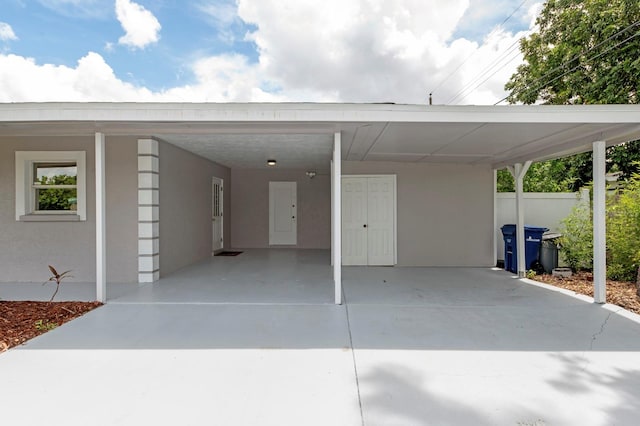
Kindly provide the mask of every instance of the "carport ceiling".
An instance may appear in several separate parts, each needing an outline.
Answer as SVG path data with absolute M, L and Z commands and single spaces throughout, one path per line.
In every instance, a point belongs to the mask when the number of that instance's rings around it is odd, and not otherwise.
M 170 143 L 231 168 L 253 169 L 258 168 L 267 168 L 266 163 L 268 159 L 276 159 L 278 168 L 316 170 L 328 170 L 333 146 L 333 133 L 323 134 L 221 134 L 199 135 L 176 135 L 158 134 L 157 137 Z
M 640 105 L 542 106 L 438 106 L 381 104 L 205 104 L 183 103 L 28 103 L 24 104 L 0 104 L 0 136 L 32 136 L 85 135 L 100 131 L 108 137 L 119 135 L 138 137 L 155 137 L 232 168 L 264 168 L 269 158 L 277 159 L 279 168 L 328 170 L 331 157 L 334 132 L 342 132 L 342 159 L 355 161 L 435 162 L 440 163 L 487 164 L 496 168 L 529 160 L 537 161 L 590 150 L 594 141 L 605 140 L 609 146 L 640 138 Z

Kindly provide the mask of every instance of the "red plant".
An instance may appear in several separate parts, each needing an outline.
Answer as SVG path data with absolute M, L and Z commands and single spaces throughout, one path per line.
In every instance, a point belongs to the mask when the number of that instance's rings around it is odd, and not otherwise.
M 48 264 L 48 267 L 52 274 L 53 274 L 43 285 L 53 280 L 56 284 L 56 288 L 49 302 L 52 302 L 59 290 L 59 287 L 63 279 L 68 278 L 73 276 L 67 274 L 72 271 L 70 270 L 60 273 L 58 273 L 56 269 L 52 266 Z

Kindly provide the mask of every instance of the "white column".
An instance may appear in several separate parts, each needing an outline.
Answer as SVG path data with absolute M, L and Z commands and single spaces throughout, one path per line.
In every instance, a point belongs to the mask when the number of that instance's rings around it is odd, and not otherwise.
M 332 252 L 331 259 L 331 264 L 333 267 L 334 263 L 333 255 L 334 249 L 334 243 L 335 221 L 334 212 L 331 208 L 331 254 Z M 330 162 L 330 171 L 331 177 L 330 181 L 331 193 L 331 200 L 333 200 L 334 194 L 334 172 L 333 159 Z
M 102 133 L 95 133 L 95 177 L 96 191 L 95 195 L 96 203 L 96 300 L 104 303 L 106 300 L 106 222 L 105 218 L 106 214 L 105 195 L 105 135 Z
M 498 242 L 498 238 L 497 207 L 497 170 L 494 169 L 493 172 L 493 231 L 493 262 L 492 266 L 496 267 L 498 256 L 497 250 Z
M 602 141 L 593 142 L 593 272 L 594 294 L 594 302 L 602 304 L 606 302 L 606 195 L 606 184 L 605 180 L 606 166 L 606 143 Z
M 158 141 L 151 139 L 139 139 L 138 144 L 138 283 L 156 282 L 159 278 L 159 262 L 160 258 L 159 249 L 159 154 Z
M 332 228 L 333 234 L 333 250 L 332 254 L 333 266 L 333 272 L 335 291 L 335 304 L 342 304 L 342 292 L 341 269 L 342 265 L 341 256 L 341 132 L 334 132 L 334 139 L 333 161 L 332 180 L 333 184 L 332 199 L 332 212 L 333 224 Z
M 531 164 L 531 160 L 524 163 L 525 164 L 518 163 L 511 167 L 509 169 L 515 181 L 516 197 L 516 225 L 517 259 L 517 267 L 518 277 L 522 278 L 526 276 L 526 265 L 524 217 L 523 179 Z

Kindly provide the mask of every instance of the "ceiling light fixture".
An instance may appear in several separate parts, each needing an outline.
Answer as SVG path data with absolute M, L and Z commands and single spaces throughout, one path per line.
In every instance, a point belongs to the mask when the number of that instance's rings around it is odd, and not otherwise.
M 307 171 L 305 175 L 311 179 L 313 179 L 316 175 L 317 173 L 314 171 Z
M 276 164 L 276 160 L 274 159 L 268 159 L 267 161 L 267 165 L 270 166 L 275 166 Z

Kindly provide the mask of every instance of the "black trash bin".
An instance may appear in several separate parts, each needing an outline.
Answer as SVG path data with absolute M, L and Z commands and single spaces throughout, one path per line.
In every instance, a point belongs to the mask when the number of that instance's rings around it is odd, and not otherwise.
M 546 274 L 551 274 L 553 270 L 558 267 L 558 252 L 557 239 L 562 235 L 558 233 L 547 233 L 542 236 L 542 240 L 540 252 L 540 262 Z
M 525 225 L 525 270 L 532 269 L 539 260 L 541 243 L 543 234 L 549 230 L 548 228 Z M 505 224 L 501 229 L 503 234 L 505 263 L 504 269 L 517 274 L 518 269 L 517 260 L 517 247 L 516 224 Z

